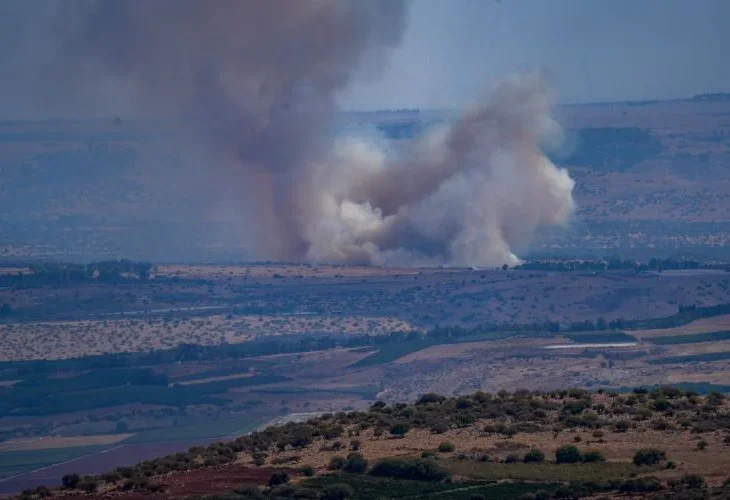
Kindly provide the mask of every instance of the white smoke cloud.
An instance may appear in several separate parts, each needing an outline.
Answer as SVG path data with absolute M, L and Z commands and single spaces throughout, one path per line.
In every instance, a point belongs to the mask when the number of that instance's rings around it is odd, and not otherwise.
M 525 247 L 539 227 L 568 223 L 575 207 L 572 192 L 574 184 L 567 171 L 554 165 L 543 152 L 545 145 L 560 139 L 560 128 L 549 115 L 555 100 L 535 74 L 510 79 L 500 84 L 486 101 L 477 105 L 456 122 L 433 131 L 411 147 L 404 158 L 391 159 L 377 145 L 348 138 L 336 143 L 327 163 L 312 167 L 306 188 L 302 187 L 300 223 L 304 240 L 308 243 L 306 258 L 316 260 L 378 264 L 443 264 L 477 266 L 492 266 L 519 262 L 513 249 Z

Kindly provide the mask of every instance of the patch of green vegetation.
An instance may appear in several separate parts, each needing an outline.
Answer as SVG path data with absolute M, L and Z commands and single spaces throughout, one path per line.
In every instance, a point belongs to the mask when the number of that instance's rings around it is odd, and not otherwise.
M 265 423 L 266 419 L 253 419 L 248 417 L 208 420 L 186 425 L 156 429 L 149 429 L 138 433 L 123 441 L 124 444 L 136 444 L 169 441 L 179 441 L 201 439 L 230 437 L 244 434 Z
M 618 332 L 592 332 L 570 333 L 564 334 L 565 337 L 577 343 L 621 343 L 636 342 L 636 338 L 624 332 L 616 331 Z
M 453 474 L 475 479 L 488 480 L 504 480 L 553 482 L 558 481 L 595 481 L 624 478 L 628 477 L 632 474 L 639 472 L 639 468 L 630 463 L 618 462 L 598 462 L 567 464 L 543 463 L 498 463 L 452 459 L 444 462 L 444 466 Z
M 0 404 L 0 415 L 28 416 L 57 414 L 137 403 L 183 407 L 196 404 L 205 404 L 220 405 L 225 403 L 224 399 L 212 396 L 223 394 L 231 388 L 280 382 L 290 380 L 286 377 L 264 374 L 246 378 L 234 379 L 191 385 L 168 385 L 166 377 L 159 377 L 151 383 L 135 383 L 131 381 L 117 387 L 129 371 L 136 373 L 136 370 L 111 370 L 123 374 L 113 378 L 114 387 L 107 387 L 101 382 L 102 388 L 90 390 L 75 390 L 80 387 L 93 386 L 93 373 L 72 379 L 67 392 L 62 384 L 50 382 L 47 390 L 40 380 L 34 380 L 32 384 L 18 387 L 18 385 L 6 389 Z
M 426 338 L 416 340 L 406 341 L 395 344 L 388 344 L 372 354 L 362 359 L 351 365 L 353 367 L 364 367 L 387 363 L 394 361 L 409 354 L 434 346 L 472 342 L 498 340 L 518 335 L 518 332 L 510 331 L 504 331 L 500 332 L 490 332 L 464 337 Z
M 724 352 L 715 352 L 689 355 L 659 358 L 647 361 L 648 364 L 666 364 L 685 363 L 706 362 L 721 361 L 730 359 L 730 351 Z
M 646 338 L 647 342 L 659 345 L 668 345 L 685 344 L 711 342 L 726 340 L 730 340 L 730 331 L 718 331 L 706 333 L 670 336 Z
M 348 484 L 353 490 L 355 499 L 364 500 L 388 498 L 419 499 L 423 498 L 444 499 L 472 499 L 476 494 L 492 499 L 513 499 L 525 493 L 531 493 L 539 490 L 552 491 L 558 486 L 554 484 L 526 483 L 518 483 L 454 482 L 434 482 L 394 479 L 342 473 L 334 473 L 308 479 L 300 483 L 302 487 L 320 491 L 326 490 L 328 486 L 339 484 Z
M 378 386 L 365 385 L 363 386 L 358 386 L 327 389 L 311 389 L 304 387 L 296 386 L 263 388 L 250 390 L 249 393 L 264 394 L 344 394 L 356 394 L 361 396 L 365 399 L 373 400 L 380 391 Z
M 15 451 L 0 452 L 0 478 L 4 478 L 34 470 L 90 454 L 100 452 L 110 446 L 84 446 L 82 447 L 72 447 L 52 449 Z

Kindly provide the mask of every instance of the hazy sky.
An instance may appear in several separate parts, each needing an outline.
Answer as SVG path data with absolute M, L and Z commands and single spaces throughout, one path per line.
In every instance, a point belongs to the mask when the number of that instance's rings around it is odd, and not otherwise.
M 696 93 L 730 91 L 730 0 L 411 0 L 409 20 L 402 43 L 391 55 L 390 62 L 383 72 L 353 86 L 339 100 L 345 108 L 361 109 L 411 107 L 428 108 L 456 107 L 467 103 L 500 79 L 515 72 L 535 70 L 543 71 L 563 102 L 666 98 L 690 96 Z M 0 115 L 19 115 L 31 113 L 38 105 L 27 90 L 31 77 L 42 53 L 48 53 L 49 28 L 38 22 L 53 4 L 52 0 L 0 0 L 0 61 L 5 74 L 0 71 Z
M 683 97 L 704 92 L 730 91 L 730 0 L 413 0 L 409 24 L 403 43 L 393 55 L 389 67 L 380 80 L 356 86 L 342 102 L 348 108 L 404 107 L 448 107 L 464 104 L 500 78 L 513 72 L 537 69 L 545 71 L 563 102 Z

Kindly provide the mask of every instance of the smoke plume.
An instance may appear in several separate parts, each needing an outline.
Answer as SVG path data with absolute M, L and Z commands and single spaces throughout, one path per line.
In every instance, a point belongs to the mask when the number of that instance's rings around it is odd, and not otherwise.
M 401 39 L 406 24 L 407 4 L 402 0 L 60 0 L 48 10 L 53 43 L 35 49 L 49 58 L 35 84 L 47 107 L 122 109 L 138 114 L 179 117 L 187 124 L 192 138 L 206 147 L 209 175 L 227 184 L 234 182 L 248 208 L 243 212 L 260 258 L 376 264 L 448 264 L 485 266 L 516 262 L 514 249 L 524 247 L 538 227 L 566 222 L 573 211 L 572 179 L 543 155 L 543 145 L 560 134 L 550 115 L 553 98 L 533 75 L 502 82 L 485 101 L 474 106 L 462 117 L 393 152 L 365 140 L 332 138 L 337 95 L 354 80 L 376 70 Z

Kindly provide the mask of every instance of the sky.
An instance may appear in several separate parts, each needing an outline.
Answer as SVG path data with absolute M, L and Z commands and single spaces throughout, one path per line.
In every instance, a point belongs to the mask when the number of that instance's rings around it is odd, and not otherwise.
M 730 0 L 411 0 L 410 13 L 402 42 L 390 55 L 388 63 L 377 72 L 372 65 L 338 100 L 344 109 L 418 108 L 456 108 L 464 106 L 486 92 L 501 79 L 518 72 L 541 71 L 563 103 L 676 98 L 707 92 L 730 92 Z M 47 49 L 48 28 L 37 21 L 52 4 L 52 0 L 0 0 L 0 62 L 5 73 L 0 70 L 0 115 L 33 115 L 19 98 L 28 95 L 28 81 L 14 76 L 27 73 L 40 53 Z
M 392 53 L 389 65 L 379 78 L 355 85 L 340 99 L 344 107 L 355 109 L 401 108 L 446 108 L 463 106 L 486 91 L 500 79 L 513 73 L 538 70 L 544 73 L 563 103 L 578 102 L 678 98 L 706 92 L 730 92 L 730 0 L 412 0 L 409 23 L 402 44 Z

